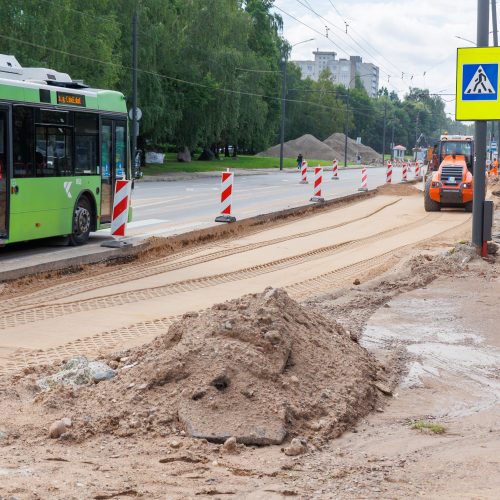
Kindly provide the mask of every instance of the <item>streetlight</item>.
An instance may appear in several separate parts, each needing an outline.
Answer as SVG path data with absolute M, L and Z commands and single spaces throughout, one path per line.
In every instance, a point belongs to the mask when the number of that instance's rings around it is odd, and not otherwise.
M 476 42 L 470 40 L 460 36 L 456 35 L 455 34 L 455 38 L 465 41 L 472 44 L 472 45 L 476 46 Z
M 347 145 L 348 123 L 349 108 L 350 92 L 350 86 L 354 80 L 358 77 L 361 78 L 367 76 L 372 76 L 371 72 L 370 74 L 357 75 L 357 74 L 352 78 L 347 86 L 346 112 L 345 119 L 345 124 L 344 128 L 345 136 L 344 159 L 344 167 L 347 167 Z
M 291 52 L 294 47 L 300 44 L 316 40 L 313 38 L 293 44 L 294 45 L 289 46 L 288 44 L 284 44 L 283 48 L 282 57 L 281 64 L 282 62 L 282 88 L 281 92 L 282 96 L 281 103 L 281 118 L 280 141 L 280 171 L 283 170 L 284 141 L 285 127 L 286 98 L 286 92 L 287 64 L 288 56 Z

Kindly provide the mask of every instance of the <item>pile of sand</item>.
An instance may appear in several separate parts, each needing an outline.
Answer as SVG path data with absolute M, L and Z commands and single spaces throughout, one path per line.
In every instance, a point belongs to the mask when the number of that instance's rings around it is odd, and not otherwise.
M 387 184 L 387 183 L 377 187 L 377 192 L 382 195 L 403 196 L 410 196 L 414 195 L 423 196 L 423 192 L 418 189 L 414 184 Z
M 182 320 L 172 325 L 166 334 L 143 346 L 118 355 L 102 358 L 119 372 L 114 379 L 77 390 L 61 388 L 38 394 L 37 401 L 42 407 L 56 409 L 57 417 L 70 417 L 74 423 L 67 439 L 82 440 L 97 434 L 113 434 L 121 437 L 137 435 L 164 437 L 182 430 L 188 435 L 219 443 L 234 435 L 241 443 L 262 445 L 280 443 L 287 437 L 304 436 L 318 443 L 337 436 L 374 408 L 385 376 L 383 368 L 336 322 L 305 309 L 281 290 L 269 288 L 262 293 L 249 295 L 215 306 L 201 313 L 186 314 Z
M 347 140 L 347 155 L 348 161 L 356 161 L 356 157 L 358 153 L 361 155 L 361 163 L 366 164 L 380 162 L 383 157 L 370 147 L 362 144 L 357 144 L 356 141 L 348 137 Z M 335 151 L 341 151 L 340 157 L 344 159 L 345 143 L 345 134 L 341 133 L 334 133 L 323 142 Z
M 304 135 L 296 139 L 284 143 L 284 157 L 297 157 L 300 152 L 306 160 L 326 160 L 331 161 L 336 158 L 340 163 L 344 159 L 345 141 L 345 135 L 342 133 L 334 133 L 323 142 L 309 134 Z M 371 148 L 362 144 L 356 144 L 355 140 L 348 138 L 347 155 L 349 161 L 356 161 L 358 152 L 361 156 L 361 162 L 364 164 L 376 163 L 381 161 L 381 155 Z M 257 156 L 270 157 L 280 157 L 280 145 L 278 144 L 262 152 L 257 154 Z
M 297 157 L 301 152 L 305 160 L 309 160 L 313 159 L 318 160 L 324 160 L 331 161 L 336 158 L 340 158 L 340 153 L 334 150 L 328 145 L 322 142 L 312 135 L 307 134 L 295 139 L 284 143 L 284 157 Z M 280 145 L 278 144 L 262 152 L 257 154 L 257 156 L 270 157 L 280 157 Z

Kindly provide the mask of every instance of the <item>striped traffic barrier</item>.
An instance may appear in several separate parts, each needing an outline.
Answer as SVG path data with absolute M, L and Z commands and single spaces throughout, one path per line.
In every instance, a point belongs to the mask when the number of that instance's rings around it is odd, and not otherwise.
M 366 168 L 362 168 L 361 176 L 362 178 L 361 183 L 361 187 L 357 189 L 359 190 L 357 191 L 368 191 L 367 180 L 367 170 Z
M 307 177 L 307 173 L 308 165 L 307 161 L 303 161 L 302 163 L 301 172 L 301 179 L 300 183 L 303 184 L 307 184 L 308 182 Z
M 387 164 L 386 182 L 387 183 L 392 183 L 392 165 L 391 161 L 388 161 Z
M 406 162 L 403 162 L 402 167 L 402 182 L 407 182 L 407 166 Z
M 310 201 L 315 202 L 324 202 L 324 198 L 321 195 L 321 187 L 323 176 L 323 168 L 319 166 L 314 168 L 314 183 L 313 196 L 310 200 Z
M 339 180 L 338 171 L 338 164 L 336 159 L 333 160 L 332 169 L 333 174 L 332 176 L 332 180 Z
M 220 215 L 216 217 L 215 222 L 231 223 L 236 221 L 235 217 L 231 215 L 232 205 L 232 197 L 234 181 L 234 173 L 229 171 L 228 168 L 226 172 L 222 172 L 221 179 L 221 198 Z
M 420 179 L 420 162 L 418 161 L 416 161 L 415 166 L 415 178 L 416 180 Z
M 131 180 L 117 180 L 115 184 L 115 188 L 113 202 L 113 207 L 111 225 L 111 232 L 112 236 L 116 236 L 125 237 L 126 225 L 128 221 L 130 202 L 130 198 L 132 182 Z

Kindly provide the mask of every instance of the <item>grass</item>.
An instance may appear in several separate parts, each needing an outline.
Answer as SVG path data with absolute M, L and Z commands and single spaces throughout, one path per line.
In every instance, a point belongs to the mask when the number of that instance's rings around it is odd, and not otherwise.
M 247 156 L 243 155 L 236 158 L 225 158 L 221 155 L 221 159 L 208 162 L 198 161 L 194 160 L 190 163 L 176 162 L 176 153 L 167 153 L 164 165 L 148 164 L 143 168 L 144 175 L 159 175 L 164 173 L 177 172 L 197 172 L 220 171 L 229 169 L 250 169 L 279 168 L 279 158 L 271 157 L 267 157 Z M 331 166 L 333 162 L 322 160 L 307 160 L 310 167 L 319 166 Z M 296 158 L 284 158 L 284 168 L 296 168 Z M 339 167 L 344 164 L 339 160 Z M 350 163 L 347 165 L 355 165 L 355 163 Z
M 442 424 L 434 422 L 430 422 L 425 420 L 418 420 L 416 421 L 412 421 L 410 425 L 410 429 L 423 430 L 428 430 L 435 434 L 442 434 L 445 432 L 445 428 Z

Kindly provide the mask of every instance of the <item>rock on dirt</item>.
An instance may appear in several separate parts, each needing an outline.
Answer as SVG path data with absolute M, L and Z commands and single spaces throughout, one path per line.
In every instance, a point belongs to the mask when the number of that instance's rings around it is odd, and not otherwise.
M 224 441 L 223 450 L 227 453 L 235 453 L 237 450 L 237 442 L 236 438 L 233 436 Z
M 241 444 L 264 445 L 282 442 L 286 437 L 305 436 L 319 443 L 338 436 L 375 407 L 379 395 L 373 384 L 384 370 L 367 351 L 354 342 L 342 326 L 304 308 L 279 289 L 267 289 L 264 293 L 248 295 L 213 307 L 196 315 L 187 314 L 164 334 L 148 344 L 131 350 L 127 362 L 137 364 L 133 370 L 121 370 L 115 378 L 104 384 L 92 384 L 73 392 L 71 408 L 75 419 L 78 415 L 79 426 L 71 433 L 78 439 L 102 433 L 121 436 L 146 435 L 152 437 L 185 434 L 221 444 L 233 436 Z M 40 403 L 53 407 L 63 406 L 61 391 L 48 391 L 40 395 Z M 319 420 L 323 425 L 315 427 L 308 424 Z
M 41 378 L 37 381 L 37 385 L 44 390 L 59 386 L 67 386 L 75 388 L 93 383 L 97 383 L 105 380 L 109 380 L 115 376 L 116 372 L 105 363 L 100 361 L 93 361 L 89 362 L 88 359 L 82 356 L 78 356 L 69 360 L 62 368 L 62 370 L 52 375 Z
M 293 438 L 290 444 L 290 445 L 284 448 L 284 453 L 289 456 L 296 456 L 304 453 L 307 452 L 307 445 L 303 444 L 301 440 L 297 438 Z
M 53 439 L 57 439 L 58 438 L 67 431 L 67 427 L 63 421 L 64 420 L 58 420 L 54 422 L 53 422 L 49 428 L 49 437 Z

